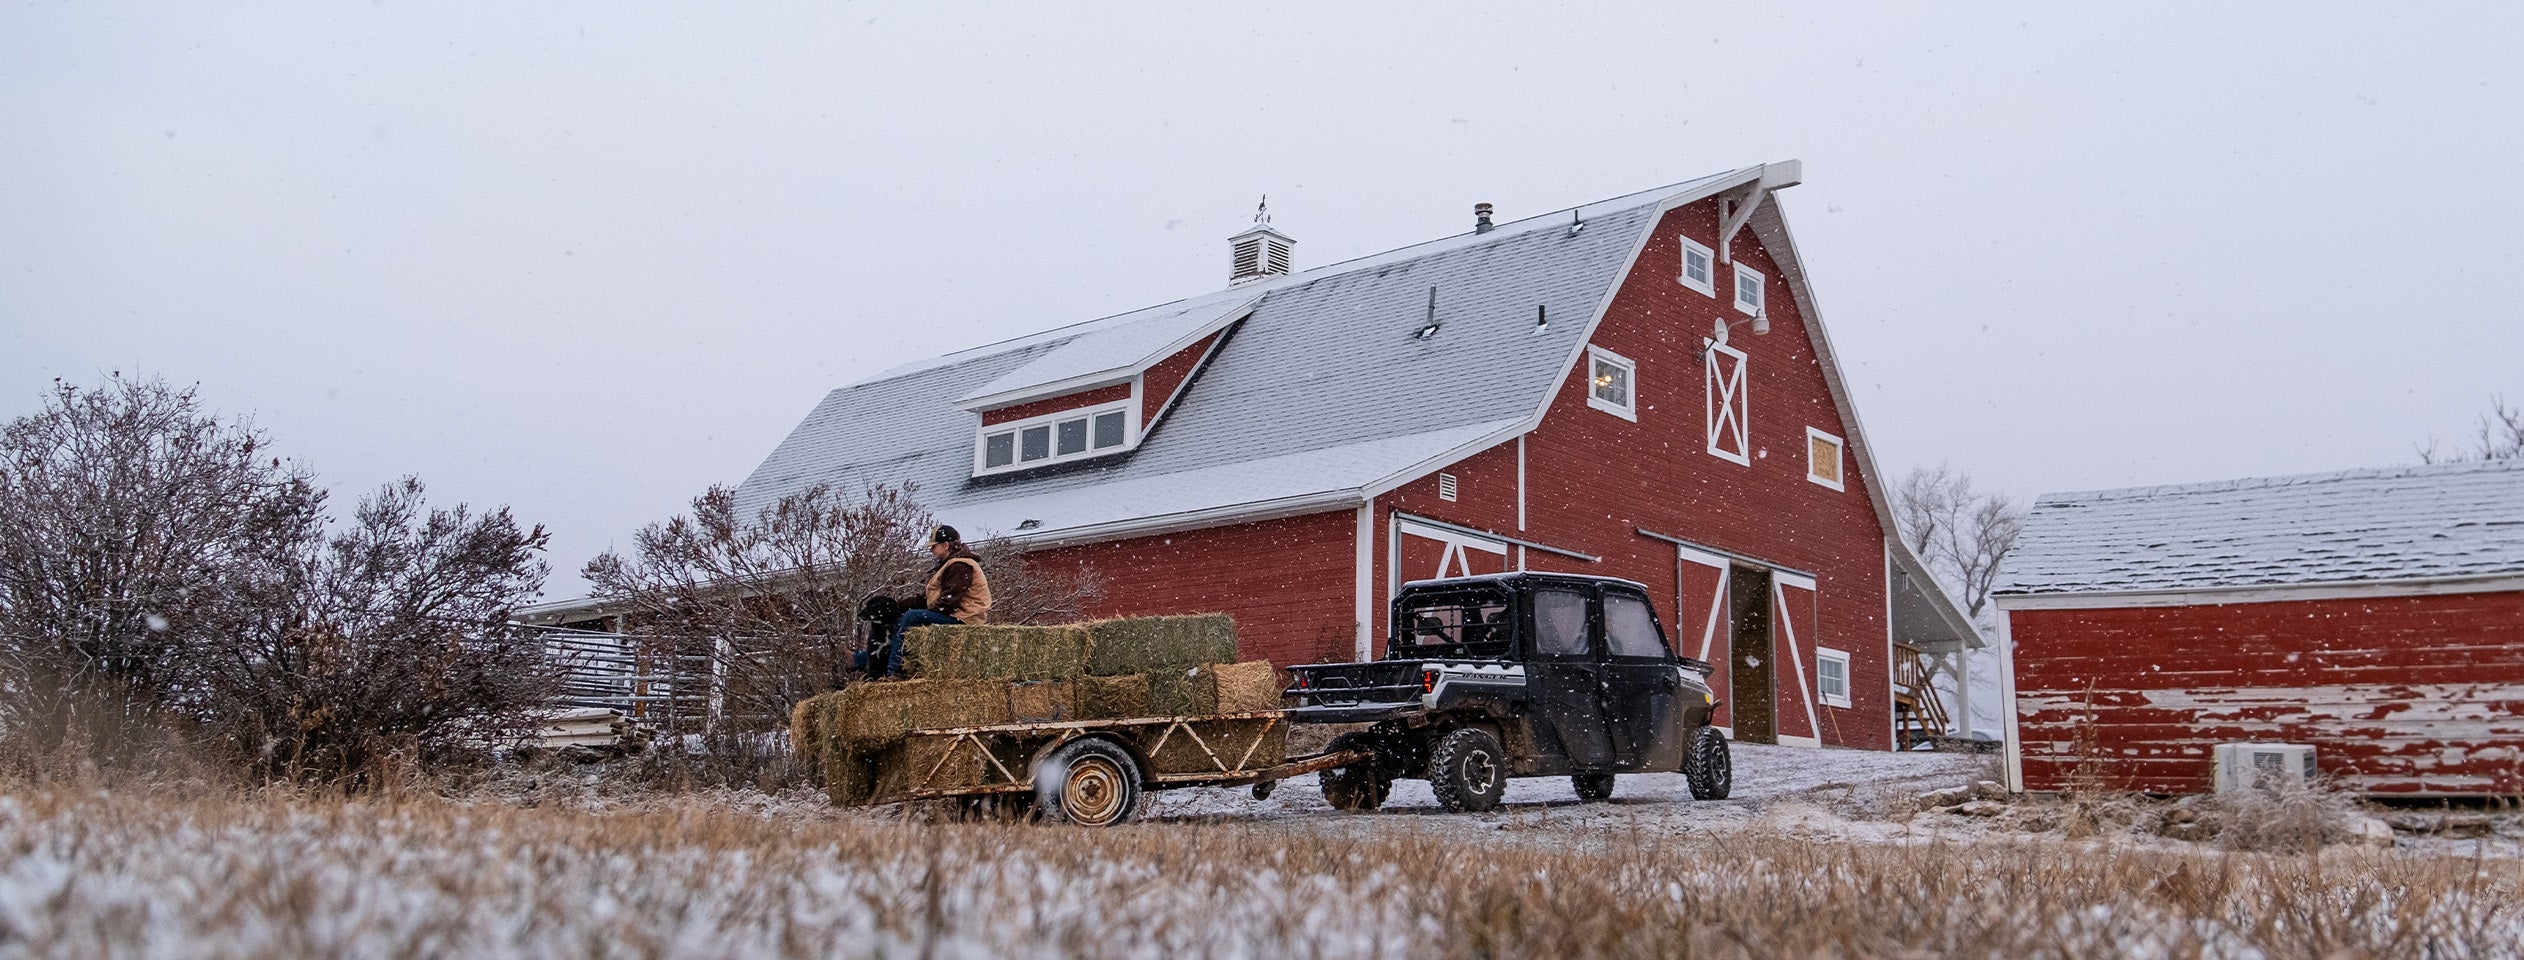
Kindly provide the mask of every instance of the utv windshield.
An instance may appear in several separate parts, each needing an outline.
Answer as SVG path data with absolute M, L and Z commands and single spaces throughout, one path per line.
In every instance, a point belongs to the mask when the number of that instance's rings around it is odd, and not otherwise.
M 1390 658 L 1441 657 L 1494 658 L 1510 654 L 1514 638 L 1511 597 L 1503 592 L 1480 591 L 1434 594 L 1407 599 L 1398 611 L 1389 653 Z

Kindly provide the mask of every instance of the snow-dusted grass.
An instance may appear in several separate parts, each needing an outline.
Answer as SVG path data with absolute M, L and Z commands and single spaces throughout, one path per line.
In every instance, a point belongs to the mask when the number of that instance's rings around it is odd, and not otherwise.
M 1224 791 L 1165 796 L 1148 822 L 1100 832 L 1031 825 L 937 823 L 895 812 L 831 811 L 801 798 L 733 794 L 608 798 L 566 772 L 452 799 L 346 802 L 279 795 L 0 789 L 0 957 L 1283 957 L 1913 956 L 2524 957 L 2524 862 L 2343 847 L 2316 856 L 2235 854 L 2175 846 L 2064 841 L 1995 830 L 1911 830 L 1915 817 L 1867 820 L 1867 805 L 1973 774 L 1969 759 L 1739 753 L 1745 798 L 1712 805 L 1681 800 L 1657 777 L 1626 778 L 1612 805 L 1566 804 L 1549 781 L 1521 782 L 1509 808 L 1474 817 L 1439 815 L 1406 791 L 1394 812 L 1350 817 L 1322 809 L 1309 784 L 1293 783 L 1267 803 L 1231 802 Z M 1849 824 L 1904 824 L 1884 843 Z

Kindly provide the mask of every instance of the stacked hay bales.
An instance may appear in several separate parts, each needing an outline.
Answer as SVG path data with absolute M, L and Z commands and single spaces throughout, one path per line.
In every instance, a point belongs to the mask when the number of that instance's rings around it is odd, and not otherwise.
M 800 753 L 820 764 L 834 801 L 849 805 L 917 789 L 970 787 L 986 783 L 985 761 L 970 743 L 954 748 L 954 738 L 913 733 L 963 727 L 1149 717 L 1193 717 L 1276 709 L 1280 703 L 1278 672 L 1268 661 L 1237 663 L 1233 620 L 1213 614 L 1113 619 L 1061 626 L 943 626 L 914 629 L 905 635 L 906 681 L 858 684 L 802 702 L 792 714 L 790 734 Z M 1254 756 L 1274 763 L 1284 754 L 1285 726 L 1276 724 L 1268 735 L 1260 725 L 1233 728 L 1231 765 L 1262 737 Z M 1188 737 L 1151 760 L 1162 769 L 1209 770 L 1215 765 Z

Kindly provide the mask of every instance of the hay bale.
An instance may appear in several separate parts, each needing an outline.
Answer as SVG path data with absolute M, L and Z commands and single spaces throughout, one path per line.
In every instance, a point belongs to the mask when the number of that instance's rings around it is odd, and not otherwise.
M 1010 722 L 1007 682 L 995 680 L 909 680 L 905 681 L 855 684 L 844 691 L 835 727 L 836 737 L 856 747 L 871 748 L 892 745 L 911 731 L 997 724 Z
M 1202 741 L 1196 741 L 1181 730 L 1175 731 L 1150 757 L 1151 772 L 1164 774 L 1220 771 L 1220 764 L 1252 771 L 1285 762 L 1288 725 L 1283 721 L 1255 719 L 1201 722 L 1195 725 Z M 1207 742 L 1208 753 L 1202 749 L 1201 742 Z
M 983 784 L 985 762 L 975 745 L 951 736 L 926 736 L 914 735 L 880 753 L 875 764 L 878 773 L 873 793 L 879 796 L 891 796 L 919 789 L 960 789 Z
M 1177 717 L 1199 715 L 1200 711 L 1198 705 L 1197 667 L 1153 671 L 1147 675 L 1148 687 L 1145 716 L 1158 717 Z
M 1080 625 L 1030 626 L 947 625 L 916 628 L 905 633 L 905 669 L 909 676 L 926 679 L 1002 679 L 1033 680 L 1070 679 L 1085 669 L 1089 639 L 1087 630 Z
M 1066 680 L 1016 681 L 1007 686 L 1010 719 L 1014 722 L 1025 723 L 1061 722 L 1076 719 L 1079 713 L 1077 683 Z
M 1088 642 L 1085 672 L 1092 675 L 1110 676 L 1187 670 L 1204 664 L 1236 661 L 1237 656 L 1236 635 L 1232 618 L 1223 614 L 1123 618 L 1095 621 L 1083 625 Z
M 1268 661 L 1214 664 L 1200 667 L 1194 678 L 1194 708 L 1202 714 L 1228 714 L 1276 710 L 1282 706 L 1282 687 L 1278 670 Z
M 877 784 L 876 755 L 872 752 L 848 746 L 836 737 L 826 737 L 821 762 L 827 794 L 837 805 L 852 806 L 863 805 L 874 797 Z
M 1073 681 L 1077 706 L 1077 717 L 1081 719 L 1118 719 L 1145 716 L 1149 711 L 1150 686 L 1148 677 L 1140 674 L 1110 677 L 1084 675 Z

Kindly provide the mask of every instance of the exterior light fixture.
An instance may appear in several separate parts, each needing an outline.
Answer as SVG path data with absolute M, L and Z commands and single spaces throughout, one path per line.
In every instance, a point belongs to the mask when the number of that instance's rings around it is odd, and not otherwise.
M 1771 326 L 1767 313 L 1763 311 L 1750 317 L 1730 322 L 1722 318 L 1714 321 L 1712 333 L 1695 353 L 1696 359 L 1704 363 L 1711 346 L 1727 344 L 1731 327 L 1749 324 L 1754 335 L 1765 335 L 1770 332 Z

